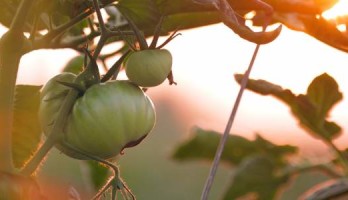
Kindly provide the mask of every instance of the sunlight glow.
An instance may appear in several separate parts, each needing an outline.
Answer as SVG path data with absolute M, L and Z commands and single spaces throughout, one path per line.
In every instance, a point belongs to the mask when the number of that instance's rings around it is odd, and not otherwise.
M 340 16 L 348 15 L 348 0 L 341 0 L 336 4 L 335 4 L 332 8 L 328 10 L 323 13 L 323 17 L 327 19 L 332 19 L 336 18 Z

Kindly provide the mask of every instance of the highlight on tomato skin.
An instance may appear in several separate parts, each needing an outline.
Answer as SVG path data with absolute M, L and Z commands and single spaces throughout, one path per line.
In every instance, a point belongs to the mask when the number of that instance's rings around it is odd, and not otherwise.
M 134 82 L 137 85 L 143 87 L 152 87 L 157 86 L 164 82 L 170 73 L 172 68 L 172 55 L 168 50 L 164 49 L 148 49 L 146 50 L 136 51 L 131 54 L 127 59 L 125 63 L 125 68 L 126 74 L 130 81 Z

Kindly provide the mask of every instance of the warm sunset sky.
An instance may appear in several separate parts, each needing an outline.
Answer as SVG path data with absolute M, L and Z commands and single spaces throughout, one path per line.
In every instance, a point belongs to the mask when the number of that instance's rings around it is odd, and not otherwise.
M 185 128 L 189 131 L 192 126 L 197 125 L 207 129 L 214 129 L 222 133 L 226 123 L 239 87 L 232 76 L 236 73 L 243 73 L 248 65 L 254 49 L 255 45 L 241 39 L 225 26 L 221 24 L 186 31 L 182 31 L 182 36 L 178 37 L 166 47 L 172 52 L 174 59 L 173 71 L 177 86 L 169 86 L 165 83 L 158 87 L 149 90 L 149 94 L 154 100 L 155 104 L 163 100 L 173 106 L 173 111 L 183 120 Z M 284 27 L 281 35 L 273 43 L 262 46 L 258 55 L 251 78 L 264 79 L 290 89 L 296 93 L 305 93 L 307 87 L 313 78 L 325 72 L 334 77 L 339 84 L 341 92 L 347 97 L 348 93 L 347 70 L 348 72 L 348 55 L 324 44 L 300 32 L 294 32 Z M 297 122 L 291 115 L 287 107 L 275 99 L 254 94 L 247 91 L 244 96 L 232 132 L 238 134 L 242 134 L 251 137 L 257 132 L 279 144 L 300 144 L 304 152 L 315 155 L 320 154 L 311 150 L 311 146 L 321 146 L 320 142 L 306 135 L 304 131 L 298 127 Z M 55 74 L 59 73 L 60 68 L 77 53 L 70 50 L 60 50 L 58 51 L 37 51 L 25 56 L 21 63 L 18 78 L 18 83 L 25 84 L 42 84 Z M 330 118 L 339 124 L 344 128 L 343 137 L 335 142 L 341 147 L 347 147 L 348 135 L 348 102 L 346 98 L 332 110 Z M 348 10 L 348 1 L 342 0 L 347 4 L 345 8 Z

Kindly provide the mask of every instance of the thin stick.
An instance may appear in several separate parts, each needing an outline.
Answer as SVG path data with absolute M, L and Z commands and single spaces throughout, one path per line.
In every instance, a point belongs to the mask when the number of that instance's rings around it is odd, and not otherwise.
M 260 46 L 258 43 L 255 49 L 250 63 L 248 68 L 243 77 L 238 95 L 237 96 L 232 110 L 228 121 L 224 131 L 223 135 L 220 140 L 214 159 L 209 175 L 206 181 L 205 185 L 201 198 L 203 200 L 207 200 L 212 184 L 214 180 L 215 176 L 224 147 L 229 135 L 231 129 L 238 109 L 242 96 L 247 84 L 251 70 L 253 66 L 256 56 Z
M 240 85 L 240 89 L 236 98 L 228 121 L 225 128 L 223 135 L 220 140 L 210 171 L 208 176 L 201 196 L 201 200 L 207 200 L 214 180 L 223 151 L 234 121 L 243 93 L 246 88 L 251 71 L 253 66 L 261 44 L 257 44 L 256 46 L 248 67 L 241 81 Z M 268 20 L 266 20 L 265 25 L 263 28 L 263 32 L 265 31 L 268 24 Z

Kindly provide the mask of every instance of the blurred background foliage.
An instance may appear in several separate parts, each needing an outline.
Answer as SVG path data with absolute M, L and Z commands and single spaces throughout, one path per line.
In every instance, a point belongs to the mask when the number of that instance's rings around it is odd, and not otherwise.
M 120 168 L 122 177 L 136 195 L 137 199 L 160 199 L 175 200 L 179 199 L 186 200 L 199 199 L 203 185 L 208 174 L 210 166 L 209 159 L 200 159 L 190 160 L 183 162 L 172 158 L 179 144 L 183 142 L 188 137 L 186 132 L 181 127 L 179 119 L 173 115 L 173 109 L 163 102 L 156 105 L 158 116 L 157 124 L 154 130 L 141 144 L 134 148 L 126 150 L 124 156 L 119 158 L 118 164 Z M 39 179 L 44 191 L 54 200 L 55 194 L 65 192 L 72 186 L 78 190 L 83 197 L 87 197 L 93 194 L 94 188 L 90 185 L 94 185 L 93 180 L 89 177 L 90 170 L 84 161 L 78 161 L 71 159 L 60 153 L 55 149 L 50 154 L 42 168 L 39 174 Z M 284 184 L 278 199 L 285 200 L 292 200 L 297 198 L 305 191 L 315 184 L 328 179 L 328 176 L 315 170 L 302 173 L 301 175 L 292 177 L 292 183 Z M 210 197 L 212 199 L 222 199 L 228 190 L 232 182 L 236 167 L 227 162 L 223 162 L 219 169 Z M 249 187 L 245 187 L 241 190 L 250 189 Z M 191 133 L 190 137 L 195 137 Z

